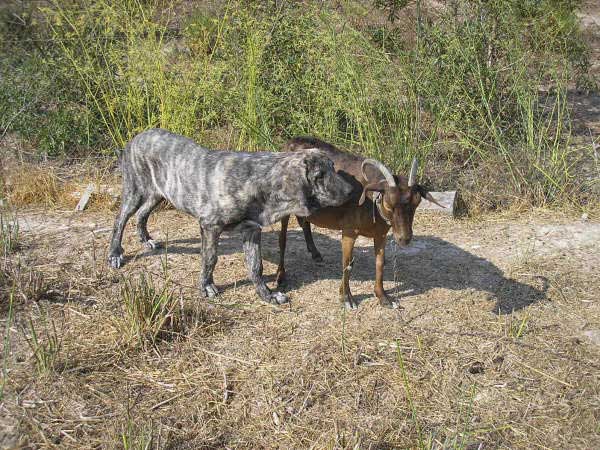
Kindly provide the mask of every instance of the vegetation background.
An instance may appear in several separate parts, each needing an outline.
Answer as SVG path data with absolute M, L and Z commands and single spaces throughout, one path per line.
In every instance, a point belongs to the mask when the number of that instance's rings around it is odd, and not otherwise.
M 598 187 L 592 141 L 586 129 L 574 138 L 568 94 L 574 90 L 596 90 L 598 80 L 590 73 L 589 50 L 582 37 L 576 12 L 580 0 L 449 0 L 445 1 L 359 0 L 310 2 L 226 0 L 220 1 L 107 0 L 11 1 L 0 5 L 0 132 L 27 142 L 38 156 L 69 158 L 92 154 L 110 156 L 135 134 L 148 127 L 163 127 L 191 137 L 208 147 L 277 150 L 286 139 L 301 134 L 315 135 L 351 150 L 379 158 L 399 172 L 406 171 L 413 155 L 421 159 L 423 175 L 433 189 L 460 189 L 471 212 L 510 205 L 555 205 L 589 209 L 597 203 Z

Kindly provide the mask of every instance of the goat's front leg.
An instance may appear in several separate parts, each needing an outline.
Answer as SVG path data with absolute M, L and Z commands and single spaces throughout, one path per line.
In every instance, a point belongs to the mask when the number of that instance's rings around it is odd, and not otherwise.
M 375 293 L 379 301 L 381 306 L 392 308 L 398 308 L 398 302 L 388 296 L 383 287 L 383 282 L 385 258 L 385 252 L 386 234 L 381 234 L 374 237 L 374 249 L 376 261 Z
M 241 227 L 246 264 L 249 277 L 254 284 L 257 292 L 261 299 L 269 303 L 276 304 L 283 304 L 289 301 L 288 297 L 282 293 L 276 291 L 272 292 L 267 286 L 263 278 L 263 269 L 261 251 L 261 231 L 260 227 L 254 224 L 243 223 Z
M 281 221 L 281 228 L 279 236 L 279 247 L 280 251 L 279 258 L 279 262 L 276 277 L 277 288 L 283 285 L 285 278 L 285 263 L 284 265 L 286 248 L 287 238 L 287 232 L 289 220 L 289 216 L 285 216 Z
M 200 275 L 200 292 L 203 297 L 213 298 L 218 295 L 219 292 L 214 283 L 213 278 L 213 273 L 217 260 L 217 250 L 219 237 L 222 231 L 222 228 L 217 226 L 200 226 L 201 236 L 202 257 Z
M 358 235 L 355 231 L 342 230 L 342 270 L 343 270 L 340 288 L 340 300 L 347 309 L 356 309 L 358 306 L 357 302 L 354 300 L 350 291 L 349 281 L 350 273 L 352 269 L 353 261 L 353 250 L 356 239 Z
M 308 251 L 310 252 L 313 260 L 317 262 L 322 262 L 323 259 L 314 242 L 311 229 L 311 225 L 306 218 L 298 217 L 297 215 L 297 220 L 301 227 L 302 227 Z

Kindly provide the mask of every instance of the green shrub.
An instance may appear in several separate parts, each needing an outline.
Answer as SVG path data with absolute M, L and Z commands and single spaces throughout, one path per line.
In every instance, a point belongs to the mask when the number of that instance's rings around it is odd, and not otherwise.
M 457 2 L 465 10 L 448 12 L 435 23 L 423 26 L 422 46 L 416 50 L 416 64 L 419 77 L 415 82 L 428 110 L 432 112 L 448 137 L 457 138 L 461 147 L 467 151 L 462 158 L 476 167 L 481 166 L 480 174 L 494 170 L 496 178 L 505 181 L 504 202 L 508 191 L 515 197 L 524 198 L 538 204 L 562 199 L 565 193 L 572 190 L 569 114 L 565 96 L 571 70 L 573 27 L 542 30 L 529 24 L 547 21 L 552 2 L 528 3 L 525 9 L 520 1 L 498 0 L 490 2 Z M 541 93 L 540 88 L 545 85 L 553 86 L 553 93 Z M 547 47 L 539 48 L 539 41 L 547 42 Z
M 32 142 L 39 153 L 49 156 L 58 156 L 87 151 L 99 145 L 106 145 L 102 137 L 103 132 L 87 102 L 86 98 L 66 75 L 71 70 L 61 65 L 59 60 L 42 56 L 37 49 L 24 51 L 22 55 L 6 55 L 0 64 L 0 134 L 9 129 Z
M 290 2 L 278 3 L 235 0 L 185 11 L 174 26 L 172 9 L 160 0 L 74 0 L 67 2 L 53 2 L 28 15 L 24 25 L 9 24 L 23 41 L 17 57 L 1 61 L 0 102 L 2 117 L 19 116 L 7 127 L 34 141 L 40 150 L 49 154 L 71 153 L 74 149 L 120 147 L 136 133 L 150 127 L 164 127 L 197 139 L 208 147 L 275 150 L 292 135 L 309 134 L 383 160 L 398 172 L 405 172 L 413 155 L 446 169 L 436 174 L 423 164 L 425 179 L 435 180 L 436 187 L 462 188 L 467 193 L 481 191 L 468 202 L 485 197 L 487 208 L 522 199 L 537 204 L 565 202 L 581 189 L 572 173 L 578 156 L 570 150 L 570 118 L 565 89 L 572 83 L 589 88 L 594 84 L 588 73 L 588 53 L 579 32 L 574 0 L 458 0 L 415 23 L 412 31 L 399 24 L 410 2 L 379 0 L 372 3 L 388 16 L 388 23 L 370 22 L 369 9 L 358 2 L 348 2 L 341 8 Z M 27 36 L 38 38 L 38 44 L 27 41 Z

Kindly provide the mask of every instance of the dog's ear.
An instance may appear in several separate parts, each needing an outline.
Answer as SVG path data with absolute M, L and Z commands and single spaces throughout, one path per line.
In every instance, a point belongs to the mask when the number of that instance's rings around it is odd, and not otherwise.
M 329 160 L 321 154 L 311 152 L 305 156 L 304 160 L 305 168 L 305 174 L 307 181 L 311 184 L 313 184 L 323 177 L 326 173 L 329 167 Z

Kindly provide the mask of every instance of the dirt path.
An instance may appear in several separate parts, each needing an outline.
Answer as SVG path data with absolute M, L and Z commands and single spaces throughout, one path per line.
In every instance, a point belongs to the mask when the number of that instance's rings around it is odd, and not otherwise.
M 399 250 L 389 236 L 387 248 L 386 289 L 398 289 L 394 280 L 394 263 L 397 269 L 396 281 L 411 291 L 406 293 L 404 302 L 410 302 L 436 288 L 452 291 L 472 288 L 498 297 L 500 284 L 512 281 L 509 275 L 514 267 L 534 263 L 555 263 L 565 258 L 574 259 L 576 265 L 592 271 L 599 267 L 600 224 L 583 220 L 552 219 L 551 212 L 518 219 L 492 219 L 479 222 L 456 220 L 429 214 L 422 214 L 417 221 L 415 238 L 410 247 Z M 103 267 L 112 223 L 112 216 L 97 214 L 30 212 L 20 214 L 19 221 L 23 237 L 30 247 L 32 259 L 43 262 L 43 253 L 52 254 L 52 261 L 43 263 L 41 267 L 73 267 L 80 270 L 92 258 L 92 264 Z M 293 297 L 301 298 L 316 285 L 335 296 L 338 281 L 341 256 L 339 232 L 316 228 L 315 241 L 325 258 L 325 263 L 314 263 L 306 251 L 301 231 L 297 227 L 290 230 L 286 264 L 289 272 L 288 289 Z M 168 261 L 170 266 L 179 278 L 189 280 L 189 286 L 194 285 L 200 253 L 197 225 L 192 218 L 174 211 L 163 211 L 153 216 L 150 226 L 154 239 L 168 243 Z M 220 259 L 216 275 L 226 289 L 233 281 L 247 285 L 240 238 L 234 233 L 224 234 L 220 247 Z M 357 240 L 355 269 L 352 275 L 353 288 L 364 300 L 371 299 L 372 279 L 375 274 L 371 240 L 362 237 Z M 147 251 L 135 240 L 133 219 L 128 226 L 124 242 L 128 273 L 140 270 L 156 270 L 162 265 L 164 250 Z M 272 278 L 278 261 L 278 226 L 272 226 L 263 232 L 263 248 L 266 274 Z M 502 312 L 510 312 L 519 300 L 500 297 Z M 523 294 L 534 295 L 524 283 L 514 288 L 523 289 Z M 425 278 L 422 269 L 430 272 Z
M 326 262 L 315 265 L 306 250 L 300 229 L 290 231 L 287 263 L 291 306 L 272 307 L 259 301 L 247 279 L 238 235 L 223 236 L 215 280 L 223 294 L 211 305 L 198 299 L 196 287 L 200 254 L 196 221 L 172 210 L 155 213 L 148 228 L 157 240 L 168 240 L 167 270 L 194 324 L 178 338 L 141 352 L 124 337 L 123 306 L 118 293 L 125 276 L 132 280 L 136 273 L 150 274 L 157 283 L 165 277 L 165 251 L 147 251 L 135 240 L 133 223 L 129 224 L 124 243 L 127 264 L 119 271 L 108 270 L 104 264 L 113 214 L 29 211 L 20 213 L 23 246 L 19 257 L 43 274 L 53 293 L 36 305 L 20 305 L 17 323 L 45 311 L 60 324 L 63 347 L 58 375 L 35 378 L 31 359 L 17 356 L 30 353 L 16 326 L 13 332 L 12 370 L 2 420 L 35 446 L 45 446 L 44 439 L 66 446 L 122 439 L 123 429 L 144 430 L 147 423 L 173 447 L 280 447 L 293 448 L 337 446 L 411 447 L 424 439 L 437 445 L 461 442 L 476 446 L 526 448 L 537 445 L 555 448 L 591 448 L 600 446 L 598 423 L 600 407 L 600 223 L 553 218 L 550 213 L 539 212 L 520 218 L 492 218 L 474 221 L 424 215 L 417 216 L 413 246 L 400 251 L 388 243 L 385 288 L 402 299 L 402 310 L 381 309 L 373 295 L 374 258 L 369 240 L 359 239 L 351 286 L 361 305 L 357 312 L 344 312 L 337 299 L 341 253 L 338 233 L 319 230 L 314 235 Z M 272 283 L 278 256 L 276 229 L 269 229 L 263 235 L 265 273 Z M 397 364 L 399 347 L 405 368 Z

